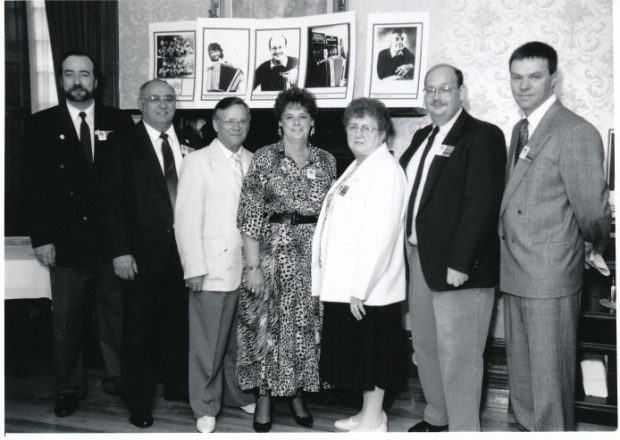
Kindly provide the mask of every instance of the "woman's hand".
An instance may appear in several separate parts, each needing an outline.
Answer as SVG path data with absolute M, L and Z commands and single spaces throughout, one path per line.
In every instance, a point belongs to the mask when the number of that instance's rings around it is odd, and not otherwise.
M 355 318 L 356 320 L 360 321 L 366 313 L 363 305 L 363 301 L 360 299 L 353 297 L 351 297 L 350 304 L 350 309 L 352 314 Z
M 246 280 L 246 287 L 251 293 L 256 294 L 262 295 L 264 288 L 264 277 L 261 268 L 258 268 L 254 270 L 248 270 Z

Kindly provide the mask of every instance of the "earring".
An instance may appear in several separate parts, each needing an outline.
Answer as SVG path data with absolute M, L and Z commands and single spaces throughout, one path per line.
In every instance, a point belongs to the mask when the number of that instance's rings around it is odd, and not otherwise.
M 313 137 L 315 133 L 315 127 L 313 126 L 312 125 L 309 133 L 309 137 Z
M 279 126 L 278 129 L 278 134 L 280 139 L 283 138 L 283 130 L 281 126 Z

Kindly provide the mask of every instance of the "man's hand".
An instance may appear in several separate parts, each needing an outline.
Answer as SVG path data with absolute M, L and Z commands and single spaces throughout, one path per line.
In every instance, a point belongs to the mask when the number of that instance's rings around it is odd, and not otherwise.
M 404 64 L 400 66 L 395 69 L 395 73 L 398 77 L 403 78 L 414 68 L 413 64 L 409 63 L 410 64 Z
M 47 244 L 34 248 L 34 250 L 36 259 L 44 266 L 55 266 L 55 244 Z
M 138 271 L 137 263 L 132 255 L 124 255 L 115 258 L 112 260 L 115 274 L 123 280 L 134 280 L 135 275 Z
M 362 320 L 366 313 L 363 305 L 363 301 L 362 300 L 352 296 L 350 300 L 350 310 L 355 319 L 359 321 Z
M 204 274 L 200 276 L 192 277 L 185 280 L 186 285 L 192 293 L 197 293 L 201 291 L 204 278 Z
M 469 278 L 467 274 L 457 271 L 448 267 L 447 270 L 447 284 L 452 285 L 455 287 L 458 287 L 464 284 Z

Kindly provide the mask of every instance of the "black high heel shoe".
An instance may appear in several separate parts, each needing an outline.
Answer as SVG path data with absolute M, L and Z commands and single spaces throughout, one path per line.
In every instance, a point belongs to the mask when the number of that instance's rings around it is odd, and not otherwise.
M 297 424 L 303 427 L 307 428 L 311 428 L 313 425 L 313 416 L 309 413 L 308 416 L 301 416 L 297 415 L 294 408 L 291 400 L 290 402 L 289 400 L 289 407 L 294 419 Z
M 258 401 L 257 406 L 254 413 L 253 426 L 254 430 L 258 433 L 266 433 L 270 431 L 272 426 L 272 419 L 271 421 L 272 415 L 273 405 L 271 401 L 269 403 L 270 414 L 269 412 L 270 420 L 263 423 L 255 421 L 258 413 L 259 413 L 258 408 Z

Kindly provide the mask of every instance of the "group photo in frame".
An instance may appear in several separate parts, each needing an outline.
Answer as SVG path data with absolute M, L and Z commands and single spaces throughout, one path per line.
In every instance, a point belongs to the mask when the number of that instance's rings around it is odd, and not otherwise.
M 429 32 L 429 14 L 426 12 L 397 13 L 384 13 L 368 14 L 367 66 L 366 70 L 365 95 L 374 98 L 380 99 L 387 105 L 393 107 L 423 107 L 423 79 L 426 69 Z

